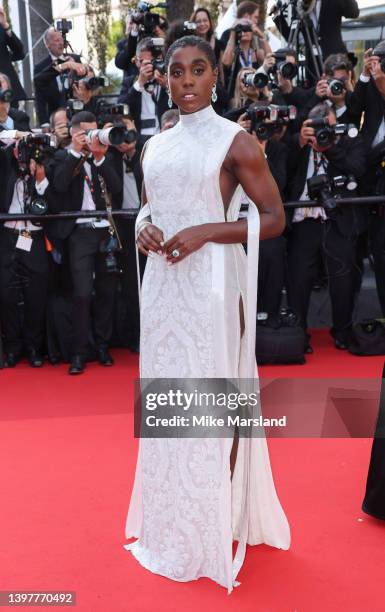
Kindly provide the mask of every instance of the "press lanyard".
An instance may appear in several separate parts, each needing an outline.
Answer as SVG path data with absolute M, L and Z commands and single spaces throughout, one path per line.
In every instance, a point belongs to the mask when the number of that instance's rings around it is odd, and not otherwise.
M 252 67 L 252 50 L 253 49 L 249 48 L 248 53 L 248 59 L 246 63 L 246 61 L 243 50 L 241 52 L 239 58 L 240 56 L 240 61 L 242 68 L 248 67 Z

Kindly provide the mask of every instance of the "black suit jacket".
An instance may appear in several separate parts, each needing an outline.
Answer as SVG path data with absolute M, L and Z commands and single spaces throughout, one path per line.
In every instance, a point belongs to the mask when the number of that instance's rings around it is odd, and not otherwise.
M 117 42 L 117 52 L 115 58 L 115 63 L 116 67 L 124 71 L 124 77 L 131 76 L 135 76 L 138 74 L 138 70 L 136 66 L 132 61 L 132 60 L 136 53 L 137 41 L 139 37 L 129 36 Z
M 53 66 L 53 62 L 52 57 L 48 56 L 35 66 L 34 73 L 35 101 L 39 124 L 48 123 L 51 113 L 61 107 L 66 106 L 67 94 L 66 90 L 60 91 L 58 85 L 57 78 L 59 74 Z M 75 61 L 80 63 L 80 56 L 70 54 Z
M 129 104 L 129 109 L 135 123 L 136 129 L 140 135 L 141 129 L 141 121 L 142 99 L 142 93 L 138 91 L 133 87 L 134 77 L 129 77 L 123 81 L 125 81 L 125 87 L 122 91 L 119 97 L 119 102 Z M 160 94 L 156 106 L 157 117 L 160 125 L 162 114 L 168 110 L 168 95 L 165 89 L 161 88 Z
M 123 205 L 124 187 L 123 188 L 124 172 L 123 154 L 115 148 L 111 147 L 109 153 L 111 159 L 113 163 L 115 171 L 119 178 L 119 182 L 120 190 L 113 194 L 112 198 L 113 204 L 113 208 L 121 209 Z M 136 183 L 139 199 L 141 198 L 142 183 L 143 179 L 140 160 L 140 151 L 138 147 L 135 154 L 130 161 L 130 165 L 132 169 Z
M 362 138 L 359 136 L 355 138 L 343 137 L 323 155 L 328 159 L 327 173 L 329 177 L 353 174 L 358 181 L 364 174 L 366 169 L 366 162 L 365 147 Z M 349 236 L 358 235 L 365 227 L 365 216 L 363 212 L 363 207 L 351 205 L 343 205 L 336 215 L 335 220 L 342 235 Z M 297 170 L 294 176 L 289 189 L 289 200 L 294 201 L 299 200 L 305 187 L 311 147 L 307 145 L 301 149 L 297 137 L 296 146 L 292 145 L 291 154 L 297 156 L 298 162 Z M 355 193 L 341 188 L 337 193 L 342 197 L 354 197 Z M 287 217 L 289 227 L 294 213 L 294 209 L 289 209 Z
M 83 166 L 77 174 L 75 172 L 80 160 L 69 152 L 64 150 L 57 150 L 51 175 L 54 190 L 50 204 L 50 209 L 53 212 L 80 211 L 82 207 L 84 191 L 85 175 L 85 171 Z M 95 166 L 92 160 L 90 161 L 94 191 L 94 199 L 97 210 L 106 210 L 106 205 L 102 196 L 98 175 L 104 178 L 108 192 L 113 196 L 121 191 L 120 181 L 111 158 L 107 155 L 105 161 L 99 166 Z M 62 240 L 68 237 L 74 228 L 76 223 L 76 219 L 56 221 L 51 227 L 52 234 L 57 238 Z
M 358 18 L 360 11 L 356 0 L 322 0 L 321 8 L 319 18 L 319 23 L 318 32 L 320 45 L 324 61 L 330 54 L 341 53 L 346 53 L 346 47 L 342 39 L 341 30 L 342 17 L 351 18 Z M 290 29 L 285 19 L 278 16 L 273 19 L 276 25 L 282 34 L 287 40 L 289 36 Z
M 9 36 L 2 26 L 0 26 L 0 72 L 6 74 L 9 78 L 11 82 L 11 87 L 13 91 L 13 101 L 16 101 L 26 99 L 27 95 L 21 85 L 15 70 L 11 62 L 23 60 L 25 56 L 25 53 L 23 45 L 19 38 L 13 33 Z

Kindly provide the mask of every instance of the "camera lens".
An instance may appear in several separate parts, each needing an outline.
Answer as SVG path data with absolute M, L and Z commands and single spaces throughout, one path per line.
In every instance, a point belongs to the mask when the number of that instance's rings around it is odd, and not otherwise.
M 290 80 L 294 79 L 297 75 L 298 73 L 298 69 L 296 65 L 290 62 L 283 62 L 280 64 L 278 64 L 277 68 L 281 73 L 283 78 Z

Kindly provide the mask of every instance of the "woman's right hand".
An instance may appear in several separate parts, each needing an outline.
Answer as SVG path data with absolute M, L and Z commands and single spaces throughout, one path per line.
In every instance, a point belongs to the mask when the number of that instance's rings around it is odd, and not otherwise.
M 150 251 L 156 252 L 159 254 L 163 254 L 163 247 L 164 239 L 163 232 L 156 225 L 150 224 L 144 227 L 140 232 L 137 238 L 137 243 L 139 251 L 148 257 Z

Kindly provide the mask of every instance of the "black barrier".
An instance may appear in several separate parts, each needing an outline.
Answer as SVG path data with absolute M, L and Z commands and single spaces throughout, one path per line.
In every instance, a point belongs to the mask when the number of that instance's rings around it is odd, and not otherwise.
M 108 216 L 107 211 L 97 210 L 99 211 L 75 211 L 52 214 L 41 215 L 23 214 L 0 214 L 0 222 L 24 220 L 36 221 L 81 218 L 92 218 L 99 217 L 104 218 Z M 385 205 L 385 196 L 369 196 L 365 197 L 340 198 L 335 200 L 337 205 L 377 205 L 381 204 Z M 302 207 L 320 207 L 320 202 L 313 200 L 307 200 L 305 201 L 294 201 L 284 203 L 284 208 L 287 209 Z M 124 209 L 122 210 L 112 210 L 112 215 L 119 217 L 125 217 L 135 219 L 139 209 Z M 243 205 L 241 210 L 247 210 L 247 205 Z

